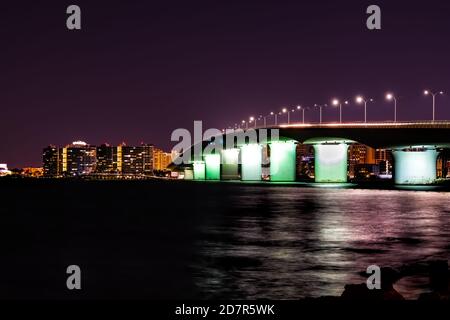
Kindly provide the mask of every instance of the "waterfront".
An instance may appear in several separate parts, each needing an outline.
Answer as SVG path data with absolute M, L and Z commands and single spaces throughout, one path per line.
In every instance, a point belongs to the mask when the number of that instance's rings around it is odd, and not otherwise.
M 3 255 L 0 271 L 6 276 L 0 281 L 1 297 L 6 298 L 230 298 L 254 299 L 259 298 L 288 299 L 341 295 L 345 284 L 365 282 L 359 273 L 371 264 L 397 268 L 450 257 L 450 198 L 448 192 L 423 191 L 421 187 L 408 190 L 361 189 L 354 185 L 318 185 L 292 184 L 153 181 L 1 180 L 0 185 L 3 200 L 1 204 L 0 245 Z M 395 287 L 406 298 L 412 299 L 428 289 L 426 275 L 402 278 Z M 69 292 L 65 287 L 65 268 L 71 264 L 79 264 L 83 275 L 83 289 L 79 292 Z

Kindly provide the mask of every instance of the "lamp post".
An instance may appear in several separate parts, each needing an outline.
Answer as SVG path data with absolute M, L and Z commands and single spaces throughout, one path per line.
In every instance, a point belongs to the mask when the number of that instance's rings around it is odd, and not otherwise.
M 283 108 L 282 111 L 283 113 L 287 113 L 287 122 L 289 125 L 290 121 L 290 112 L 286 109 L 288 108 Z
M 274 115 L 274 121 L 276 127 L 277 125 L 277 113 L 271 112 L 270 111 L 270 115 Z
M 387 93 L 386 95 L 386 99 L 389 100 L 393 100 L 394 102 L 394 122 L 397 122 L 397 100 L 394 94 L 391 93 Z
M 248 127 L 248 122 L 247 122 L 244 120 L 242 120 L 242 124 L 245 125 L 245 128 L 247 131 Z
M 436 97 L 439 93 L 439 95 L 443 95 L 444 93 L 445 92 L 441 91 L 435 93 L 429 90 L 424 90 L 424 94 L 426 95 L 430 95 L 432 96 L 433 110 L 433 123 L 435 120 L 435 111 Z
M 327 107 L 327 104 L 321 105 L 314 104 L 314 107 L 318 107 L 319 109 L 319 122 L 321 125 L 322 121 L 322 109 L 323 107 Z
M 254 128 L 256 128 L 256 121 L 254 117 L 252 116 L 250 117 L 249 118 L 249 123 L 255 122 L 254 123 Z
M 361 96 L 357 96 L 356 98 L 356 102 L 359 103 L 364 103 L 364 122 L 367 123 L 367 103 L 369 102 L 373 102 L 373 99 L 366 100 Z
M 297 110 L 301 110 L 302 112 L 302 122 L 304 125 L 305 121 L 305 108 L 303 108 L 303 107 L 299 105 L 298 107 L 297 105 Z
M 339 106 L 339 122 L 342 123 L 342 103 L 341 101 L 337 99 L 333 99 L 332 102 L 333 105 L 335 106 Z M 348 101 L 344 101 L 344 104 L 348 104 Z

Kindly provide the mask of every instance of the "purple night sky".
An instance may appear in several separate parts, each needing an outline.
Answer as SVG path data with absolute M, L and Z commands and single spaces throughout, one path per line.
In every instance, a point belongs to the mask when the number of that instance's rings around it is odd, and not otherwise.
M 450 5 L 449 1 L 302 1 L 179 1 L 82 1 L 38 2 L 8 1 L 1 4 L 0 15 L 1 59 L 0 94 L 1 126 L 0 163 L 7 162 L 10 168 L 26 166 L 40 166 L 42 148 L 50 144 L 63 145 L 79 139 L 95 145 L 105 142 L 116 144 L 124 141 L 131 145 L 144 141 L 168 149 L 172 146 L 170 135 L 173 129 L 183 127 L 191 130 L 194 120 L 204 120 L 204 126 L 222 128 L 231 125 L 251 115 L 265 114 L 289 105 L 307 105 L 329 103 L 333 96 L 352 100 L 352 104 L 344 110 L 344 120 L 362 120 L 363 108 L 353 103 L 353 97 L 360 93 L 377 101 L 368 106 L 368 121 L 393 119 L 393 104 L 384 100 L 385 91 L 392 90 L 398 97 L 398 120 L 431 119 L 431 98 L 422 96 L 423 88 L 450 91 Z M 366 27 L 366 7 L 376 3 L 382 8 L 382 31 L 369 31 Z M 82 12 L 82 31 L 66 30 L 66 7 L 71 4 L 80 5 Z M 437 100 L 437 119 L 450 119 L 450 96 L 442 96 Z M 337 109 L 326 109 L 324 113 L 324 121 L 334 121 L 337 117 Z M 318 121 L 318 112 L 308 111 L 306 121 Z

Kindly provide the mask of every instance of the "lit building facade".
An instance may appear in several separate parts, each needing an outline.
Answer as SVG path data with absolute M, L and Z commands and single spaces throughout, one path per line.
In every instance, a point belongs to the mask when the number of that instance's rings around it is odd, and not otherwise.
M 127 146 L 123 144 L 117 147 L 115 159 L 116 159 L 116 164 L 117 172 L 124 175 L 152 175 L 154 168 L 153 162 L 154 157 L 153 155 L 154 149 L 153 145 Z
M 167 153 L 158 148 L 154 148 L 153 155 L 153 167 L 155 171 L 161 171 L 166 170 L 169 165 L 172 161 L 172 155 L 171 153 Z
M 28 177 L 38 178 L 43 176 L 43 168 L 27 167 L 26 167 L 22 169 L 22 174 L 23 176 Z
M 60 159 L 60 150 L 57 146 L 50 145 L 43 150 L 43 175 L 46 177 L 59 177 L 61 174 L 62 169 L 62 165 Z
M 378 171 L 376 168 L 376 150 L 372 148 L 362 144 L 350 144 L 348 150 L 348 173 L 350 178 L 367 178 L 373 175 L 377 175 Z
M 107 174 L 112 174 L 116 172 L 115 163 L 114 159 L 115 147 L 113 147 L 107 144 L 101 144 L 103 145 L 97 147 L 96 150 L 97 161 L 96 166 L 96 173 Z
M 0 176 L 4 176 L 12 174 L 12 173 L 8 168 L 7 164 L 0 164 Z
M 82 141 L 76 141 L 62 149 L 63 154 L 62 159 L 62 171 L 63 175 L 74 176 L 86 175 L 90 174 L 94 172 L 96 167 L 96 148 Z
M 107 144 L 103 144 L 97 147 L 91 146 L 81 141 L 77 141 L 65 147 L 61 148 L 50 146 L 44 149 L 43 154 L 43 171 L 45 177 L 78 176 L 85 175 L 120 176 L 147 176 L 152 175 L 155 169 L 154 164 L 155 159 L 154 152 L 154 146 L 150 144 L 143 144 L 139 146 L 127 146 L 124 142 L 118 146 L 111 146 Z M 167 153 L 160 151 L 160 155 L 157 158 L 158 166 L 166 168 L 169 163 Z

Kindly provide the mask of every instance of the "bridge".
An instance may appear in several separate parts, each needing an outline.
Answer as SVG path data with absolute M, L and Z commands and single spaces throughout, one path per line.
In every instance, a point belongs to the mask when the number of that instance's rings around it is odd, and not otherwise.
M 396 184 L 431 184 L 436 181 L 437 173 L 436 161 L 439 154 L 443 149 L 450 149 L 450 121 L 417 121 L 410 122 L 339 123 L 311 124 L 296 123 L 273 126 L 252 128 L 257 136 L 257 142 L 236 141 L 231 148 L 225 148 L 219 152 L 203 154 L 202 158 L 192 162 L 192 175 L 189 171 L 189 166 L 184 169 L 186 178 L 191 177 L 195 180 L 208 180 L 237 179 L 245 181 L 257 181 L 262 180 L 262 154 L 264 146 L 268 146 L 269 152 L 270 181 L 277 181 L 291 182 L 296 180 L 296 144 L 300 143 L 310 145 L 314 148 L 315 182 L 347 182 L 348 176 L 348 149 L 349 145 L 356 143 L 379 149 L 386 149 L 391 150 L 394 157 L 394 179 Z M 268 131 L 277 129 L 280 137 L 276 140 L 266 139 L 261 137 L 262 128 Z M 206 148 L 212 141 L 205 141 L 201 147 Z M 221 137 L 222 141 L 227 138 L 227 133 Z

